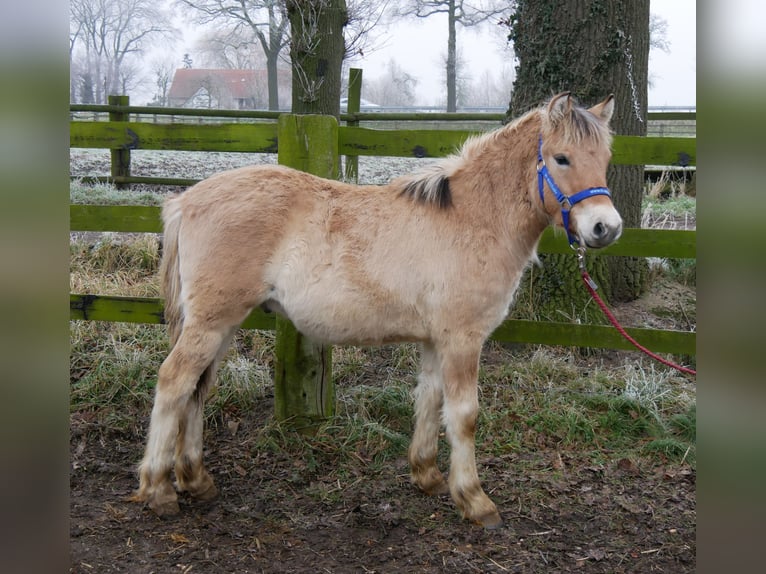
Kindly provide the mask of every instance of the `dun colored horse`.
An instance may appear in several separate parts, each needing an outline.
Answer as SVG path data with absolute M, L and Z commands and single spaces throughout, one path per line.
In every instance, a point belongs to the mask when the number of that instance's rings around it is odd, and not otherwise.
M 140 467 L 140 486 L 134 495 L 161 516 L 179 512 L 176 488 L 200 500 L 211 500 L 218 492 L 203 464 L 203 405 L 230 340 L 241 322 L 258 306 L 286 315 L 302 334 L 322 343 L 371 345 L 402 341 L 419 342 L 422 363 L 415 392 L 415 427 L 409 454 L 412 482 L 429 495 L 449 492 L 464 517 L 491 529 L 502 524 L 497 508 L 481 488 L 475 461 L 475 428 L 478 410 L 477 375 L 482 344 L 506 316 L 525 267 L 536 258 L 537 243 L 547 225 L 565 226 L 571 241 L 597 249 L 618 239 L 623 225 L 604 184 L 610 156 L 612 96 L 590 109 L 580 108 L 566 92 L 502 128 L 467 141 L 460 152 L 411 175 L 400 177 L 384 186 L 359 186 L 320 178 L 280 166 L 249 166 L 214 175 L 164 203 L 164 249 L 161 276 L 172 350 L 160 368 L 145 454 Z M 452 450 L 447 480 L 437 466 L 437 442 L 442 425 Z

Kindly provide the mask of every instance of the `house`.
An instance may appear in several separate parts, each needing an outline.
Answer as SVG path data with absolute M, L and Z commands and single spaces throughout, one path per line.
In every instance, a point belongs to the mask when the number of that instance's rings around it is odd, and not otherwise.
M 224 109 L 252 109 L 268 107 L 268 91 L 267 74 L 265 70 L 224 69 L 205 69 L 184 68 L 176 70 L 168 94 L 168 106 L 174 107 Z

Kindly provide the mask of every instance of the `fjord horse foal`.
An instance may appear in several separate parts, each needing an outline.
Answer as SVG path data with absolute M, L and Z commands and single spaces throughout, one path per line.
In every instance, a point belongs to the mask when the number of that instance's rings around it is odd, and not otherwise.
M 200 500 L 211 500 L 218 492 L 202 461 L 203 404 L 234 331 L 256 306 L 286 315 L 305 336 L 325 343 L 370 345 L 401 341 L 419 342 L 422 363 L 415 392 L 415 428 L 409 452 L 412 482 L 429 494 L 449 492 L 465 518 L 491 528 L 501 524 L 500 514 L 479 483 L 473 444 L 478 410 L 477 377 L 481 346 L 507 314 L 525 266 L 535 260 L 538 240 L 547 225 L 565 225 L 573 241 L 592 248 L 607 246 L 619 237 L 623 222 L 611 203 L 604 176 L 610 159 L 612 97 L 589 109 L 578 106 L 567 93 L 496 131 L 468 140 L 459 153 L 383 186 L 359 186 L 319 178 L 280 166 L 245 167 L 217 174 L 164 203 L 164 248 L 161 275 L 172 349 L 160 369 L 145 454 L 140 467 L 140 485 L 134 497 L 161 515 L 179 512 L 176 488 Z M 437 467 L 437 441 L 443 425 L 451 450 L 448 480 Z

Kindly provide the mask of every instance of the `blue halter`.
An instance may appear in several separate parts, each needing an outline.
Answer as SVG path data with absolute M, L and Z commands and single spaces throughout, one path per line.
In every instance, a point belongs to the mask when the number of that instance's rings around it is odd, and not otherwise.
M 577 237 L 572 235 L 569 228 L 569 220 L 570 210 L 578 203 L 584 200 L 597 195 L 604 195 L 612 198 L 609 189 L 605 187 L 590 187 L 576 193 L 571 196 L 564 195 L 556 184 L 549 172 L 542 155 L 542 135 L 539 136 L 537 171 L 538 175 L 538 186 L 540 198 L 544 205 L 544 182 L 546 182 L 562 208 L 562 218 L 570 246 L 576 244 L 580 245 Z

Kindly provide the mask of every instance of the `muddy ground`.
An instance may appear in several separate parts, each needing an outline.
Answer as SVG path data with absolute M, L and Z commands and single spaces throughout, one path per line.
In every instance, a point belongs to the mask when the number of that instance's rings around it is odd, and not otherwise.
M 405 458 L 382 468 L 367 465 L 362 452 L 342 483 L 333 464 L 310 464 L 302 457 L 283 452 L 257 452 L 247 437 L 269 422 L 273 404 L 267 399 L 259 410 L 239 419 L 236 426 L 217 425 L 206 432 L 206 460 L 221 493 L 216 502 L 201 504 L 182 497 L 180 516 L 161 520 L 140 504 L 127 501 L 137 484 L 135 470 L 144 439 L 141 432 L 108 432 L 79 414 L 71 415 L 70 513 L 70 572 L 188 573 L 249 572 L 279 573 L 492 572 L 588 572 L 601 573 L 694 572 L 696 563 L 696 472 L 685 464 L 637 463 L 624 459 L 598 464 L 553 445 L 543 445 L 533 454 L 511 454 L 500 457 L 479 456 L 480 475 L 487 491 L 497 504 L 506 523 L 497 531 L 486 531 L 461 519 L 448 497 L 429 498 L 410 485 Z

